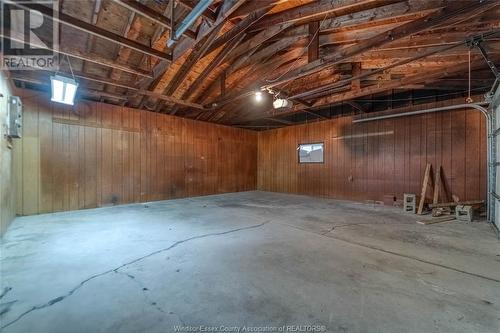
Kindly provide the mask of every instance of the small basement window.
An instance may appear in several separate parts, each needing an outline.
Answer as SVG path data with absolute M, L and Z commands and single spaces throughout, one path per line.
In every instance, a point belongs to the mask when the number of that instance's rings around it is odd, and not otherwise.
M 323 159 L 324 143 L 312 143 L 308 144 L 299 144 L 298 149 L 298 153 L 299 163 L 323 163 Z

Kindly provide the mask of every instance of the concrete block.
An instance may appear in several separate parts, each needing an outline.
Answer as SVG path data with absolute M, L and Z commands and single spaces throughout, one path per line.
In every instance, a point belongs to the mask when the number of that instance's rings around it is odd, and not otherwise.
M 460 205 L 456 206 L 455 211 L 456 219 L 460 221 L 468 222 L 472 222 L 474 218 L 474 210 L 472 206 L 463 205 Z
M 403 208 L 404 212 L 411 213 L 415 214 L 416 212 L 417 201 L 416 198 L 416 194 L 406 194 L 405 192 L 403 200 Z

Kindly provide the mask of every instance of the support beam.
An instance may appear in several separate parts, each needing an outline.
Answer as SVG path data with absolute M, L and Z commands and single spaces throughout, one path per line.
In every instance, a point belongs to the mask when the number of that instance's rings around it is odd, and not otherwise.
M 201 43 L 196 44 L 195 48 L 190 53 L 186 60 L 174 75 L 166 89 L 165 93 L 168 95 L 172 95 L 184 80 L 191 70 L 194 65 L 198 62 L 206 51 L 210 46 L 215 39 L 215 38 L 222 27 L 221 25 L 214 30 L 213 30 L 209 36 Z
M 464 62 L 460 64 L 446 69 L 440 68 L 408 76 L 397 80 L 393 80 L 380 85 L 376 84 L 365 87 L 358 91 L 353 91 L 349 90 L 345 92 L 325 97 L 318 100 L 314 103 L 313 108 L 316 108 L 334 105 L 350 100 L 354 100 L 361 97 L 384 92 L 393 89 L 398 89 L 407 85 L 416 84 L 423 82 L 431 82 L 446 77 L 452 76 L 465 71 L 468 69 L 468 62 Z M 310 111 L 309 108 L 299 106 L 290 111 L 281 113 L 276 117 L 282 117 L 301 112 Z M 472 65 L 472 70 L 479 70 L 485 67 L 483 63 Z M 262 118 L 247 119 L 248 122 L 255 121 Z
M 210 73 L 221 64 L 229 53 L 237 46 L 239 42 L 244 36 L 243 34 L 229 42 L 222 51 L 217 54 L 217 55 L 209 64 L 190 86 L 187 90 L 182 96 L 182 99 L 186 99 L 190 97 L 198 87 L 202 84 L 204 80 L 206 80 Z
M 225 23 L 227 18 L 242 5 L 244 4 L 246 0 L 226 0 L 222 2 L 222 3 L 216 20 L 212 26 L 208 29 L 206 31 L 200 32 L 197 38 L 197 42 L 201 40 L 210 33 L 216 28 L 220 25 Z
M 263 84 L 263 77 L 265 74 L 270 72 L 279 74 L 286 70 L 286 68 L 279 68 L 284 64 L 297 58 L 303 50 L 292 50 L 278 57 L 273 58 L 271 61 L 261 64 L 256 69 L 249 66 L 234 74 L 234 78 L 231 78 L 231 82 L 238 81 L 244 79 L 244 80 L 252 83 L 254 87 Z M 218 99 L 214 102 L 220 107 L 229 104 L 251 95 L 255 92 L 255 88 L 242 93 L 235 91 L 227 97 L 222 100 Z M 205 92 L 201 94 L 206 100 L 206 96 L 210 95 L 213 90 L 209 87 Z
M 379 6 L 401 2 L 405 0 L 321 0 L 289 9 L 285 11 L 270 15 L 253 26 L 251 30 L 261 30 L 278 24 L 289 23 L 304 23 L 322 20 L 326 18 L 335 17 L 374 8 Z
M 249 39 L 239 45 L 230 56 L 230 59 L 234 59 L 239 57 L 244 54 L 248 54 L 249 51 L 261 45 L 266 41 L 279 34 L 289 28 L 293 24 L 289 23 L 273 26 L 261 32 Z
M 233 13 L 230 17 L 230 19 L 240 18 L 245 17 L 258 10 L 266 8 L 273 7 L 280 4 L 288 2 L 290 0 L 250 0 Z
M 80 95 L 96 97 L 98 98 L 103 97 L 111 98 L 119 100 L 126 100 L 127 98 L 126 96 L 117 94 L 110 93 L 79 87 L 77 94 Z M 11 79 L 15 81 L 24 82 L 38 85 L 46 87 L 50 90 L 50 81 L 45 81 L 24 76 L 23 77 L 17 76 L 12 76 Z
M 309 31 L 309 38 L 308 57 L 308 61 L 309 63 L 318 59 L 319 57 L 319 30 L 320 26 L 318 21 L 314 22 L 309 23 L 308 27 Z
M 181 57 L 187 50 L 196 48 L 197 44 L 199 43 L 214 30 L 224 23 L 227 17 L 247 0 L 227 0 L 222 3 L 217 19 L 212 25 L 205 24 L 201 27 L 196 40 L 190 40 L 184 39 L 176 46 L 174 54 L 174 61 Z M 140 86 L 146 85 L 150 91 L 154 90 L 169 67 L 165 62 L 161 62 L 155 66 L 153 70 L 153 80 L 143 80 L 139 82 Z
M 260 20 L 271 8 L 265 8 L 253 12 L 248 15 L 242 20 L 234 27 L 215 40 L 212 45 L 207 51 L 206 54 L 209 54 L 215 50 L 229 41 L 237 37 L 243 33 L 253 24 Z
M 303 92 L 290 96 L 288 97 L 291 99 L 303 98 L 307 98 L 313 95 L 317 95 L 323 93 L 330 93 L 334 92 L 334 90 L 350 84 L 353 80 L 366 78 L 376 74 L 384 72 L 392 68 L 406 64 L 422 58 L 424 58 L 434 54 L 444 52 L 451 49 L 465 44 L 465 41 L 459 42 L 429 51 L 421 53 L 412 58 L 404 59 L 400 61 L 397 61 L 386 67 L 377 69 L 360 75 L 356 77 L 353 77 L 335 82 L 322 86 Z M 233 98 L 235 100 L 239 99 L 239 95 Z M 240 95 L 245 97 L 246 92 L 245 92 Z
M 135 39 L 138 35 L 138 31 L 135 29 L 131 29 L 132 25 L 136 23 L 137 15 L 133 10 L 129 15 L 129 19 L 127 24 L 123 30 L 122 35 L 128 38 Z M 115 55 L 115 62 L 127 62 L 130 57 L 132 50 L 128 48 L 123 48 L 125 47 L 121 46 L 117 48 Z M 119 73 L 113 69 L 109 73 L 109 79 L 119 81 L 121 77 L 120 73 Z M 113 87 L 105 87 L 105 91 L 111 92 L 115 92 Z M 133 83 L 129 84 L 133 86 Z
M 98 27 L 70 16 L 61 12 L 58 13 L 58 19 L 52 17 L 52 11 L 47 7 L 40 4 L 23 2 L 25 3 L 14 3 L 20 8 L 27 10 L 32 10 L 39 11 L 42 15 L 55 21 L 96 36 L 117 44 L 133 49 L 137 51 L 169 62 L 173 59 L 171 55 L 142 44 Z
M 158 24 L 167 29 L 172 29 L 172 20 L 166 17 L 162 14 L 139 2 L 135 0 L 112 0 L 139 15 L 143 16 Z M 181 34 L 187 37 L 194 39 L 196 38 L 196 33 L 191 30 L 186 30 Z M 174 0 L 170 0 L 172 5 Z
M 460 46 L 465 45 L 466 40 L 462 40 L 445 46 L 433 49 L 429 51 L 423 52 L 412 57 L 393 62 L 393 63 L 385 67 L 376 69 L 347 79 L 335 82 L 306 91 L 297 94 L 291 97 L 294 98 L 306 98 L 313 95 L 317 96 L 318 95 L 324 93 L 331 92 L 332 89 L 336 88 L 341 87 L 355 80 L 359 80 L 364 79 L 377 74 L 385 72 L 396 67 L 397 67 L 414 62 L 417 60 L 425 58 L 431 56 L 435 54 L 440 54 L 444 53 L 449 50 L 456 48 Z M 494 30 L 486 35 L 491 36 L 500 33 L 500 30 Z
M 132 83 L 122 82 L 115 80 L 102 77 L 86 73 L 80 72 L 73 72 L 74 78 L 82 79 L 88 81 L 94 82 L 121 88 L 130 90 L 135 91 L 140 90 L 133 87 Z M 33 68 L 32 72 L 42 72 L 54 74 L 55 72 L 51 70 L 47 70 L 42 68 Z M 57 73 L 62 74 L 70 78 L 72 75 L 69 71 L 64 71 L 59 69 Z M 46 81 L 49 82 L 51 81 Z
M 186 8 L 190 10 L 193 10 L 196 5 L 198 1 L 199 0 L 174 0 L 176 1 L 181 5 Z M 207 8 L 204 12 L 203 10 L 202 16 L 211 22 L 215 22 L 217 17 L 217 16 L 212 10 L 208 9 Z
M 202 110 L 208 110 L 203 105 L 186 101 L 169 96 L 157 93 L 155 93 L 151 91 L 140 89 L 136 91 L 137 94 L 144 95 L 165 101 L 170 103 L 184 106 Z
M 324 22 L 321 32 L 327 33 L 354 28 L 363 28 L 376 27 L 382 24 L 386 24 L 392 22 L 398 22 L 402 23 L 406 21 L 410 21 L 429 14 L 436 10 L 443 7 L 447 4 L 446 0 L 435 0 L 431 1 L 408 1 L 391 4 L 386 4 L 372 9 L 360 11 L 352 14 L 328 19 Z
M 184 106 L 204 110 L 208 109 L 199 104 L 186 101 L 168 96 L 137 88 L 126 85 L 122 83 L 107 79 L 93 76 L 85 73 L 78 73 L 74 76 L 80 77 L 79 78 L 109 85 L 117 86 L 128 89 L 132 90 L 136 94 L 143 95 L 151 97 L 165 101 L 170 103 Z M 125 97 L 125 100 L 131 96 L 119 95 Z M 50 86 L 50 82 L 51 81 L 47 80 L 46 84 Z
M 275 82 L 264 86 L 267 88 L 273 87 L 301 77 L 306 76 L 345 61 L 359 54 L 394 41 L 417 33 L 429 29 L 458 16 L 463 16 L 472 17 L 489 10 L 498 4 L 494 1 L 485 1 L 481 2 L 474 2 L 458 9 L 447 7 L 439 10 L 432 14 L 389 30 L 350 47 L 345 48 L 327 55 L 315 61 L 298 68 L 289 73 Z
M 84 53 L 76 49 L 71 49 L 65 48 L 56 50 L 52 48 L 48 48 L 52 51 L 64 55 L 78 59 L 94 63 L 103 66 L 108 67 L 126 72 L 147 78 L 151 78 L 153 77 L 152 73 L 138 68 L 132 68 L 128 66 L 117 63 L 114 61 L 103 57 L 97 54 L 93 53 Z M 26 41 L 12 36 L 10 32 L 6 29 L 4 29 L 3 33 L 0 33 L 0 38 L 7 38 L 13 41 L 24 43 Z M 42 46 L 37 44 L 30 41 L 29 45 L 35 48 L 46 48 L 46 46 Z
M 401 79 L 388 81 L 382 84 L 377 84 L 365 87 L 357 91 L 352 90 L 345 92 L 322 98 L 315 102 L 314 107 L 333 104 L 348 100 L 349 100 L 398 88 L 410 84 L 425 82 L 453 75 L 459 72 L 466 71 L 468 68 L 468 63 L 462 63 L 450 68 L 440 68 L 430 71 L 424 71 L 420 73 L 402 78 Z M 472 69 L 481 68 L 482 64 L 471 67 Z
M 305 46 L 307 41 L 306 35 L 299 35 L 297 36 L 289 37 L 285 37 L 278 41 L 277 41 L 262 49 L 259 49 L 256 53 L 250 52 L 248 54 L 239 58 L 231 64 L 229 72 L 233 72 L 245 66 L 249 65 L 253 63 L 260 63 L 263 61 L 265 61 L 275 54 L 281 51 L 295 46 L 300 47 Z
M 191 11 L 183 20 L 178 27 L 175 27 L 173 36 L 170 36 L 170 38 L 167 42 L 167 47 L 171 48 L 175 43 L 182 35 L 185 31 L 195 23 L 198 18 L 211 4 L 214 0 L 200 0 L 196 5 Z
M 353 63 L 352 64 L 352 77 L 354 78 L 356 78 L 351 81 L 351 89 L 353 90 L 357 90 L 361 89 L 361 85 L 359 77 L 361 76 L 361 63 L 359 62 L 355 62 Z

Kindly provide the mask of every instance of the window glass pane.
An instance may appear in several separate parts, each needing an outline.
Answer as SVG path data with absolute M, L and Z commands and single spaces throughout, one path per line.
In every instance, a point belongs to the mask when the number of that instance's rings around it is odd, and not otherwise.
M 313 143 L 311 144 L 300 144 L 298 148 L 299 154 L 299 162 L 302 163 L 322 163 L 323 161 L 323 143 Z

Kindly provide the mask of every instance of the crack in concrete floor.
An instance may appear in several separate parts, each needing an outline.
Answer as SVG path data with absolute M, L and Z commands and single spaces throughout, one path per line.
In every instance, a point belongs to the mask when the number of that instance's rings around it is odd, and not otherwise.
M 349 226 L 347 225 L 334 226 L 331 230 L 323 233 L 320 233 L 309 230 L 285 223 L 272 221 L 275 223 L 292 228 L 305 232 L 314 234 L 332 239 L 338 240 L 349 244 L 358 246 L 394 255 L 401 257 L 418 261 L 424 263 L 440 267 L 446 269 L 455 271 L 461 273 L 495 282 L 500 283 L 500 280 L 486 276 L 463 270 L 453 267 L 437 263 L 416 257 L 399 253 L 374 246 L 346 239 L 336 236 L 331 236 L 331 232 L 335 229 L 339 227 Z M 361 223 L 359 224 L 350 224 L 353 225 L 366 225 L 371 223 Z
M 170 250 L 182 244 L 190 241 L 208 237 L 224 235 L 240 231 L 253 229 L 261 227 L 272 221 L 268 220 L 259 224 L 233 229 L 226 231 L 214 233 L 210 233 L 191 237 L 178 241 L 167 247 L 152 252 L 123 264 L 115 268 L 93 275 L 82 281 L 79 284 L 63 295 L 55 298 L 43 304 L 37 305 L 27 310 L 11 321 L 0 327 L 0 329 L 4 329 L 17 322 L 32 312 L 46 308 L 58 303 L 69 297 L 90 281 L 113 272 L 119 274 L 119 270 L 123 268 L 143 260 L 150 257 Z M 125 274 L 130 278 L 130 277 L 126 272 Z M 2 295 L 4 296 L 6 292 Z

